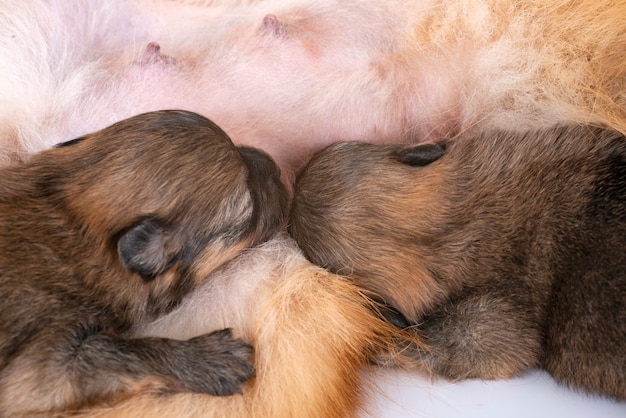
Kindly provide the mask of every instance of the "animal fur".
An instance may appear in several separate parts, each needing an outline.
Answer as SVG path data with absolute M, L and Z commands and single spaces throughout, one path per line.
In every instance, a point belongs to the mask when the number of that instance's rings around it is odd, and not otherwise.
M 79 0 L 0 0 L 0 159 L 4 162 L 18 160 L 59 142 L 91 132 L 138 113 L 165 108 L 185 108 L 209 117 L 227 131 L 236 144 L 263 148 L 281 167 L 285 180 L 301 168 L 313 153 L 335 141 L 418 142 L 454 133 L 502 126 L 520 130 L 571 120 L 603 124 L 625 132 L 624 103 L 625 3 L 617 0 L 551 1 L 424 0 L 419 2 L 351 0 L 212 0 L 181 1 L 149 0 L 90 2 Z M 276 370 L 276 379 L 256 377 L 253 393 L 244 388 L 244 396 L 220 399 L 180 395 L 166 401 L 141 400 L 146 411 L 215 411 L 216 402 L 234 403 L 233 411 L 280 410 L 275 416 L 321 416 L 323 410 L 333 417 L 333 396 L 310 398 L 305 389 L 313 385 L 318 393 L 343 393 L 342 398 L 355 399 L 361 386 L 330 379 L 281 380 L 280 375 L 290 376 L 288 368 Z M 279 354 L 271 339 L 255 338 L 255 357 L 267 352 L 267 362 Z M 257 325 L 283 342 L 281 321 Z M 284 282 L 299 281 L 302 276 L 318 274 L 311 266 L 283 277 Z M 340 350 L 333 359 L 338 363 L 361 364 L 360 356 L 354 361 Z M 191 296 L 187 312 L 205 307 L 204 299 Z M 207 322 L 207 331 L 218 328 L 209 318 L 190 316 L 195 321 Z M 310 373 L 318 373 L 331 363 L 311 363 Z M 343 324 L 363 323 L 344 312 Z M 140 401 L 124 406 L 140 415 Z M 358 298 L 358 288 L 343 294 L 348 300 Z M 278 312 L 282 305 L 272 299 L 264 302 Z M 298 364 L 301 359 L 293 352 L 288 364 Z M 343 416 L 350 415 L 352 403 L 347 403 Z M 160 334 L 175 333 L 164 324 Z M 261 392 L 261 387 L 276 389 L 277 393 Z M 320 315 L 316 309 L 306 315 Z
M 336 273 L 348 275 L 359 285 L 375 293 L 402 314 L 410 328 L 428 347 L 415 349 L 406 363 L 450 379 L 478 378 L 489 379 L 513 377 L 539 365 L 559 381 L 572 387 L 626 401 L 626 137 L 614 131 L 584 126 L 568 126 L 520 134 L 496 131 L 414 146 L 347 143 L 333 145 L 315 157 L 297 180 L 289 230 L 310 260 Z
M 417 142 L 470 130 L 477 132 L 493 127 L 522 130 L 575 121 L 604 124 L 626 133 L 626 19 L 626 3 L 620 0 L 529 0 L 423 0 L 418 2 L 355 0 L 176 1 L 155 0 L 88 2 L 77 0 L 1 0 L 0 6 L 3 34 L 0 40 L 0 124 L 4 133 L 3 159 L 14 159 L 141 112 L 166 108 L 186 108 L 211 118 L 239 144 L 255 146 L 268 152 L 287 174 L 297 171 L 314 153 L 332 142 L 354 140 L 382 143 Z
M 177 393 L 188 392 L 228 395 L 240 392 L 240 384 L 252 376 L 251 348 L 226 329 L 184 341 L 162 338 L 129 338 L 126 332 L 173 310 L 202 280 L 247 247 L 268 239 L 283 226 L 288 198 L 279 178 L 278 168 L 270 158 L 260 151 L 235 147 L 223 131 L 207 119 L 189 112 L 163 111 L 140 115 L 31 157 L 26 161 L 0 169 L 0 376 L 0 417 L 11 417 L 76 408 L 143 390 Z
M 355 417 L 363 410 L 364 400 L 377 389 L 360 375 L 378 354 L 394 352 L 394 339 L 402 338 L 400 331 L 382 320 L 376 311 L 377 307 L 360 288 L 349 281 L 313 265 L 304 258 L 293 240 L 285 236 L 280 236 L 262 245 L 248 250 L 214 274 L 175 311 L 152 323 L 135 327 L 134 335 L 186 339 L 225 327 L 230 327 L 254 346 L 255 378 L 244 386 L 242 396 L 220 397 L 192 394 L 180 394 L 167 397 L 142 394 L 115 405 L 98 407 L 83 412 L 85 417 L 223 417 L 280 418 Z

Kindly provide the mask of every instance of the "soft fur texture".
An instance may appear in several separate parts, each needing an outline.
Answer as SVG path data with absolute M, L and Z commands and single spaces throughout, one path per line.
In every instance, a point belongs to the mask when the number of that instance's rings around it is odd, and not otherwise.
M 334 417 L 338 418 L 353 417 L 361 410 L 365 398 L 374 388 L 361 377 L 361 372 L 378 354 L 394 352 L 394 340 L 404 337 L 399 331 L 382 320 L 376 311 L 377 307 L 361 290 L 349 281 L 317 267 L 305 260 L 293 240 L 286 237 L 279 237 L 261 246 L 250 249 L 216 273 L 197 291 L 184 301 L 179 309 L 151 324 L 137 327 L 133 334 L 137 336 L 155 335 L 163 337 L 186 339 L 228 326 L 254 346 L 255 379 L 243 387 L 243 396 L 219 397 L 185 394 L 164 397 L 149 395 L 139 396 L 119 404 L 101 407 L 84 412 L 86 417 L 248 417 L 255 418 L 278 417 Z
M 185 108 L 209 117 L 227 131 L 235 143 L 261 147 L 276 160 L 287 180 L 318 150 L 335 141 L 418 142 L 453 133 L 501 126 L 521 130 L 571 120 L 606 124 L 624 132 L 625 6 L 623 1 L 595 0 L 573 1 L 405 0 L 112 0 L 105 2 L 74 0 L 0 0 L 0 159 L 4 162 L 27 158 L 30 153 L 101 128 L 137 113 L 166 108 Z M 353 371 L 364 359 L 342 345 L 328 361 L 303 361 L 312 375 L 301 374 L 298 381 L 290 380 L 288 367 L 260 375 L 243 397 L 219 399 L 183 395 L 157 402 L 148 397 L 124 405 L 127 412 L 151 414 L 183 415 L 182 411 L 240 416 L 241 411 L 261 417 L 265 411 L 275 411 L 274 416 L 344 416 L 352 414 L 357 403 L 346 402 L 336 410 L 333 398 L 358 399 L 360 387 L 341 380 L 315 378 L 320 373 L 335 374 L 333 363 Z M 366 313 L 360 309 L 353 319 L 343 310 L 345 330 L 335 336 L 320 322 L 314 322 L 326 336 L 318 348 L 323 355 L 339 338 L 358 339 L 346 347 L 370 346 L 368 334 L 359 337 Z M 295 351 L 285 360 L 272 340 L 257 335 L 255 360 L 276 358 L 295 367 L 304 359 Z M 317 287 L 314 277 L 322 273 L 300 260 L 302 267 L 279 277 L 296 287 L 305 276 Z M 281 321 L 257 324 L 277 341 L 290 341 Z M 333 301 L 339 306 L 363 303 L 357 289 L 352 287 Z M 206 321 L 204 333 L 228 324 L 213 324 L 214 317 L 188 314 L 192 321 Z M 207 307 L 200 294 L 184 306 L 189 313 Z M 280 315 L 282 304 L 275 298 L 263 302 L 274 315 Z M 305 318 L 321 315 L 317 306 L 308 305 L 311 311 L 299 313 Z M 165 321 L 157 331 L 163 335 L 176 332 Z M 300 344 L 305 345 L 304 331 L 293 328 Z M 384 327 L 367 315 L 370 327 Z M 245 278 L 258 273 L 241 268 Z M 282 261 L 269 257 L 279 271 Z M 322 396 L 310 398 L 311 387 Z M 345 283 L 333 275 L 328 282 Z
M 4 159 L 18 157 L 144 111 L 166 108 L 185 108 L 210 117 L 238 143 L 256 146 L 271 154 L 287 174 L 301 167 L 312 153 L 335 141 L 416 142 L 464 131 L 496 127 L 527 129 L 573 120 L 607 124 L 626 133 L 626 75 L 626 3 L 619 0 L 551 1 L 423 0 L 413 3 L 402 0 L 293 0 L 181 2 L 158 0 L 87 2 L 76 0 L 31 1 L 1 0 L 0 19 L 3 29 L 0 41 L 0 108 Z
M 28 162 L 10 165 L 0 170 L 0 369 L 0 417 L 12 417 L 75 408 L 146 389 L 169 392 L 195 392 L 226 396 L 240 391 L 239 385 L 253 375 L 250 346 L 232 337 L 227 330 L 184 341 L 159 338 L 124 338 L 130 328 L 168 313 L 207 276 L 249 246 L 266 240 L 283 227 L 288 198 L 279 178 L 279 170 L 267 155 L 252 149 L 237 149 L 222 130 L 205 118 L 187 112 L 165 111 L 140 115 L 31 157 Z M 259 193 L 275 197 L 272 202 L 261 201 Z
M 316 155 L 297 181 L 289 229 L 309 259 L 337 273 L 347 274 L 357 283 L 379 295 L 405 317 L 412 330 L 428 347 L 403 352 L 416 367 L 451 379 L 511 377 L 541 365 L 559 381 L 573 387 L 626 401 L 626 138 L 614 131 L 582 126 L 570 126 L 519 134 L 499 131 L 458 137 L 449 142 L 384 146 L 360 143 L 338 143 Z

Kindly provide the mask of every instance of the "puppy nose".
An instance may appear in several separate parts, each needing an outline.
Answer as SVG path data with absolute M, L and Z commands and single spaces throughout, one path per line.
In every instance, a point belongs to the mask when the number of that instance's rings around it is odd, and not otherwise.
M 269 155 L 262 151 L 254 148 L 246 147 L 241 147 L 239 150 L 250 170 L 256 175 L 262 178 L 280 179 L 281 172 L 279 167 Z
M 257 149 L 242 146 L 239 150 L 249 170 L 248 177 L 248 186 L 255 202 L 255 214 L 260 241 L 266 240 L 283 227 L 287 217 L 289 202 L 289 194 L 281 179 L 281 175 L 280 168 L 269 155 L 262 151 Z

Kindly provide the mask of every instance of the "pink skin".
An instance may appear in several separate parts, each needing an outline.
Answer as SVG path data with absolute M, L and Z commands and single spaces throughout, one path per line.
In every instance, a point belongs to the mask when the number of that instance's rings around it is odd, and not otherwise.
M 100 129 L 118 120 L 146 111 L 177 108 L 195 111 L 217 122 L 237 144 L 259 147 L 269 153 L 281 167 L 287 179 L 300 169 L 314 153 L 332 142 L 354 140 L 382 143 L 418 142 L 493 123 L 492 114 L 506 115 L 497 95 L 507 98 L 507 89 L 491 89 L 498 81 L 474 71 L 481 45 L 471 41 L 452 43 L 447 48 L 427 44 L 407 50 L 407 37 L 436 0 L 422 0 L 407 11 L 404 1 L 371 2 L 355 0 L 300 0 L 296 6 L 285 6 L 283 1 L 267 0 L 245 5 L 217 4 L 202 7 L 170 1 L 144 0 L 110 2 L 105 9 L 93 2 L 70 0 L 46 6 L 64 8 L 57 21 L 59 37 L 50 46 L 37 39 L 27 45 L 37 53 L 19 69 L 20 78 L 14 85 L 30 86 L 40 77 L 36 67 L 49 50 L 71 51 L 62 53 L 62 66 L 50 63 L 57 70 L 51 81 L 41 81 L 26 94 L 17 90 L 16 98 L 24 101 L 23 109 L 0 114 L 7 139 L 24 126 L 14 143 L 32 143 L 24 148 L 30 152 Z M 537 109 L 523 103 L 507 115 L 519 125 L 537 126 Z M 82 20 L 99 13 L 112 14 L 87 26 Z M 523 90 L 513 96 L 518 102 L 528 96 Z M 23 32 L 22 37 L 34 36 L 32 30 Z M 513 87 L 524 84 L 523 74 Z M 557 116 L 566 120 L 570 115 L 564 112 Z M 530 109 L 525 117 L 517 109 Z M 512 125 L 503 117 L 505 127 Z
M 263 25 L 266 30 L 271 33 L 278 37 L 283 36 L 285 32 L 285 25 L 278 20 L 277 16 L 271 14 L 267 14 L 263 19 Z
M 66 65 L 48 82 L 28 96 L 29 119 L 23 123 L 29 130 L 23 134 L 30 135 L 34 126 L 41 142 L 29 149 L 35 150 L 100 129 L 120 119 L 151 110 L 179 108 L 197 112 L 215 121 L 230 135 L 235 143 L 262 148 L 274 157 L 288 178 L 303 165 L 314 152 L 333 142 L 343 140 L 364 140 L 382 142 L 423 139 L 424 135 L 412 128 L 417 125 L 425 132 L 432 130 L 424 120 L 407 118 L 405 98 L 411 92 L 403 88 L 403 98 L 383 79 L 399 77 L 384 66 L 385 57 L 394 52 L 396 34 L 392 28 L 403 28 L 401 18 L 379 6 L 382 12 L 370 11 L 372 6 L 358 2 L 315 1 L 315 7 L 277 6 L 270 0 L 257 5 L 236 7 L 218 6 L 202 7 L 150 0 L 114 3 L 113 16 L 86 26 L 78 18 L 69 21 L 75 26 L 67 27 L 67 10 L 77 9 L 76 16 L 92 16 L 93 3 L 69 1 L 52 7 L 66 7 L 58 21 L 59 33 L 73 55 L 64 55 Z M 34 47 L 46 50 L 57 48 L 59 39 L 50 45 L 34 42 Z M 32 110 L 42 103 L 49 103 L 39 114 Z M 368 25 L 354 26 L 357 20 L 367 21 Z M 56 109 L 54 119 L 49 117 L 49 109 Z M 65 79 L 69 87 L 60 88 Z M 25 63 L 26 71 L 34 67 Z M 24 82 L 38 77 L 34 74 Z
M 143 56 L 139 58 L 136 62 L 141 66 L 152 65 L 160 63 L 168 65 L 170 64 L 174 64 L 175 60 L 171 57 L 161 54 L 161 48 L 159 44 L 155 42 L 150 42 L 146 47 Z
M 355 27 L 354 20 L 369 17 L 370 9 L 345 6 L 350 13 L 340 13 L 332 1 L 329 6 L 311 11 L 294 7 L 275 13 L 265 13 L 263 7 L 248 9 L 245 17 L 219 22 L 223 29 L 209 34 L 204 40 L 188 44 L 181 42 L 168 32 L 172 22 L 162 20 L 170 11 L 141 9 L 138 13 L 148 41 L 136 59 L 133 45 L 117 58 L 113 57 L 105 69 L 111 74 L 106 83 L 94 83 L 88 99 L 99 98 L 94 104 L 88 103 L 79 116 L 69 120 L 67 136 L 76 136 L 136 113 L 163 108 L 182 108 L 203 114 L 218 123 L 236 143 L 262 148 L 278 162 L 287 178 L 291 177 L 314 153 L 332 142 L 344 140 L 362 140 L 380 142 L 416 141 L 424 139 L 442 125 L 428 113 L 437 112 L 437 106 L 428 106 L 429 112 L 415 119 L 407 118 L 409 90 L 389 89 L 389 79 L 403 77 L 385 67 L 385 56 L 393 53 L 395 34 L 390 30 L 401 22 L 395 14 L 382 15 L 366 27 Z M 212 27 L 211 16 L 205 16 L 204 26 Z M 380 39 L 370 40 L 370 33 L 378 33 Z M 128 67 L 129 60 L 140 65 Z
M 146 111 L 178 108 L 197 112 L 215 121 L 229 134 L 235 143 L 261 148 L 270 154 L 282 168 L 285 179 L 290 179 L 316 151 L 336 141 L 360 140 L 380 143 L 415 142 L 453 133 L 459 129 L 459 93 L 466 84 L 467 67 L 455 65 L 459 59 L 468 60 L 471 53 L 465 47 L 445 53 L 428 54 L 428 60 L 406 61 L 403 41 L 411 21 L 406 12 L 393 1 L 376 3 L 353 0 L 329 0 L 301 1 L 302 6 L 286 6 L 279 0 L 268 0 L 245 6 L 200 6 L 153 0 L 117 1 L 113 16 L 89 26 L 99 28 L 93 35 L 77 22 L 76 27 L 67 29 L 65 18 L 58 20 L 70 51 L 87 51 L 84 57 L 79 54 L 61 74 L 73 86 L 62 90 L 56 87 L 58 78 L 30 96 L 36 104 L 49 103 L 38 117 L 30 109 L 27 129 L 42 124 L 37 133 L 42 140 L 35 150 L 100 129 L 118 120 Z M 86 16 L 93 15 L 94 3 L 69 0 L 58 7 L 77 8 Z M 56 48 L 57 40 L 51 46 L 34 43 L 37 48 Z M 49 118 L 49 109 L 57 109 L 54 120 Z M 422 0 L 425 8 L 434 0 Z

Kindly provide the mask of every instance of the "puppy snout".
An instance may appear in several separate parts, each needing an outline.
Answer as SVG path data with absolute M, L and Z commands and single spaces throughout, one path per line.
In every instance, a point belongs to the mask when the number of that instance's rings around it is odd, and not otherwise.
M 280 182 L 280 169 L 278 166 L 270 156 L 261 150 L 249 147 L 241 147 L 239 149 L 241 154 L 249 169 L 256 174 L 260 175 L 268 180 Z
M 269 155 L 258 149 L 247 147 L 240 147 L 240 152 L 248 168 L 248 185 L 254 199 L 254 207 L 257 224 L 257 230 L 260 234 L 258 240 L 260 242 L 268 239 L 277 232 L 282 229 L 286 222 L 289 203 L 289 194 L 281 179 L 281 172 L 279 167 Z

